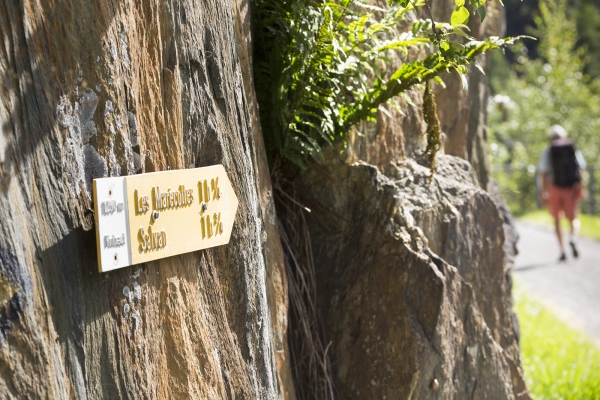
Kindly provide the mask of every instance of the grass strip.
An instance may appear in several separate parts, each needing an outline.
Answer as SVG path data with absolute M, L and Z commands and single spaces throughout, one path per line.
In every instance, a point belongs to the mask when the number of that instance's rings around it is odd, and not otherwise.
M 600 240 L 600 216 L 580 214 L 579 217 L 581 224 L 580 236 Z M 553 219 L 547 210 L 539 210 L 531 212 L 519 216 L 519 220 L 527 221 L 553 228 L 554 224 Z M 565 218 L 561 218 L 561 227 L 564 232 L 568 232 L 569 226 L 568 220 Z
M 600 399 L 600 350 L 581 333 L 569 327 L 538 301 L 526 292 L 522 285 L 518 284 L 514 287 L 515 308 L 519 317 L 521 337 L 520 342 L 522 359 L 525 375 L 530 391 L 534 398 L 539 400 L 552 399 Z

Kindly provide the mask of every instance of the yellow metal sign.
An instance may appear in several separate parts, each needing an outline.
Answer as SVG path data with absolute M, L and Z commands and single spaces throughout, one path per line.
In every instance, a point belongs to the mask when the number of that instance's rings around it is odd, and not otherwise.
M 193 251 L 223 245 L 229 242 L 238 205 L 238 201 L 222 164 L 208 167 L 184 170 L 176 170 L 113 178 L 94 179 L 94 207 L 96 223 L 99 271 L 103 272 L 136 264 Z

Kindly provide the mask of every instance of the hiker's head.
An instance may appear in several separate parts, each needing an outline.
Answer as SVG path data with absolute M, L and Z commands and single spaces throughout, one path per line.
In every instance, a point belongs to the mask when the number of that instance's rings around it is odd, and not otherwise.
M 565 129 L 565 128 L 560 125 L 553 125 L 553 126 L 549 128 L 549 138 L 550 140 L 563 139 L 567 137 L 567 133 Z

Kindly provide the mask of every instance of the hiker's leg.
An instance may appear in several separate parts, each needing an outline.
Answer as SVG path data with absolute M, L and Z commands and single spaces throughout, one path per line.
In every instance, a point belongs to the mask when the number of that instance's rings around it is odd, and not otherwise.
M 577 213 L 578 203 L 579 199 L 577 193 L 577 188 L 574 188 L 571 195 L 569 196 L 567 205 L 565 213 L 570 222 L 570 235 L 569 242 L 572 252 L 574 258 L 578 258 L 579 254 L 578 247 L 576 241 L 579 233 L 580 225 L 580 221 L 577 217 Z
M 571 248 L 573 257 L 578 259 L 579 255 L 579 247 L 576 240 L 579 231 L 579 227 L 580 223 L 579 219 L 575 217 L 576 218 L 573 218 L 569 219 L 570 223 L 570 233 L 569 244 Z
M 579 235 L 580 228 L 581 224 L 579 218 L 578 219 L 576 215 L 575 218 L 570 219 L 570 234 L 573 239 L 577 238 Z
M 555 232 L 559 245 L 561 254 L 560 261 L 564 260 L 565 258 L 564 248 L 560 226 L 560 213 L 564 206 L 562 203 L 561 194 L 559 189 L 550 184 L 548 192 L 549 192 L 548 205 L 549 211 L 552 216 L 554 220 L 555 228 Z
M 571 223 L 571 237 L 574 238 L 579 235 L 580 225 L 580 221 L 578 218 L 578 207 L 581 195 L 580 191 L 582 187 L 577 186 L 572 189 L 572 193 L 569 197 L 569 202 L 567 210 L 567 216 Z
M 555 230 L 555 231 L 558 241 L 561 253 L 564 253 L 564 248 L 561 230 L 560 225 L 560 219 L 558 215 L 554 216 Z

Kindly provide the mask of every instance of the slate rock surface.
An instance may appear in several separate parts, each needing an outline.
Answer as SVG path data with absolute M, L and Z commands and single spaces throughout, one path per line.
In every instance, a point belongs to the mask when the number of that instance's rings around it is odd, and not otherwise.
M 251 68 L 248 59 L 241 61 L 238 45 L 243 39 L 234 21 L 250 22 L 228 0 L 116 2 L 35 2 L 27 1 L 0 4 L 0 72 L 0 378 L 0 398 L 284 398 L 279 378 L 277 355 L 284 351 L 286 307 L 280 255 L 271 246 L 279 240 L 265 222 L 275 217 L 268 203 L 268 178 L 252 126 L 243 72 Z M 97 272 L 91 181 L 95 178 L 204 166 L 223 163 L 240 202 L 231 242 L 226 246 L 177 256 L 103 274 Z M 270 287 L 276 291 L 268 295 L 267 275 L 276 277 Z M 277 309 L 278 323 L 272 326 L 271 311 Z M 274 346 L 274 329 L 280 342 Z
M 529 397 L 520 368 L 518 345 L 512 324 L 510 289 L 507 280 L 504 227 L 500 212 L 488 194 L 478 186 L 474 171 L 467 161 L 452 156 L 440 156 L 437 174 L 429 184 L 429 169 L 409 160 L 388 165 L 389 176 L 382 174 L 376 167 L 360 162 L 349 165 L 335 161 L 324 162 L 305 171 L 301 178 L 302 186 L 311 189 L 305 200 L 313 211 L 309 219 L 317 278 L 318 306 L 322 314 L 339 398 L 474 398 L 508 399 Z

